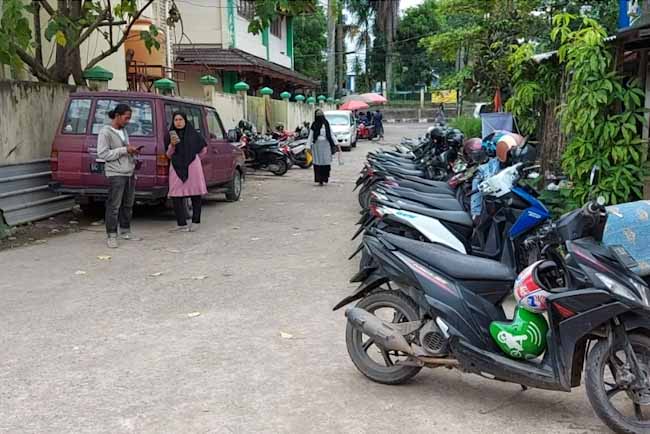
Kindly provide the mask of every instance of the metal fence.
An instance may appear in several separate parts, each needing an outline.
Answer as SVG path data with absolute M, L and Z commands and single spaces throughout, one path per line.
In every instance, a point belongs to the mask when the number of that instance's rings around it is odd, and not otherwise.
M 49 160 L 38 160 L 27 163 L 0 166 L 0 220 L 3 216 L 6 224 L 13 226 L 49 217 L 70 210 L 75 205 L 73 196 L 58 195 L 49 190 L 49 183 L 51 179 Z

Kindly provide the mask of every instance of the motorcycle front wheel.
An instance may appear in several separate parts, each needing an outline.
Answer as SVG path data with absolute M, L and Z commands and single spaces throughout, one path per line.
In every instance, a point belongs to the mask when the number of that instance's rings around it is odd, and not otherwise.
M 398 362 L 406 360 L 406 355 L 396 351 L 384 349 L 376 345 L 372 339 L 354 327 L 348 322 L 346 330 L 346 343 L 349 355 L 356 368 L 364 375 L 375 382 L 391 385 L 401 384 L 409 380 L 420 371 L 422 367 L 401 365 Z M 384 321 L 397 323 L 415 321 L 419 320 L 418 309 L 414 302 L 401 292 L 389 290 L 384 290 L 372 294 L 361 300 L 356 306 L 365 310 L 375 315 Z M 410 341 L 416 339 L 416 333 L 405 337 Z
M 596 414 L 609 428 L 618 433 L 650 433 L 650 384 L 646 382 L 650 380 L 650 337 L 639 334 L 628 334 L 629 340 L 640 369 L 648 380 L 641 379 L 637 380 L 633 372 L 630 368 L 630 359 L 626 355 L 621 343 L 616 343 L 611 351 L 607 340 L 601 340 L 591 350 L 586 362 L 585 383 L 588 399 Z

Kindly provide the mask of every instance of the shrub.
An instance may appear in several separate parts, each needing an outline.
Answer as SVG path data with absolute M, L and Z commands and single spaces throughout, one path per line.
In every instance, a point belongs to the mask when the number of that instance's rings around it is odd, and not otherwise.
M 468 116 L 461 117 L 455 118 L 449 121 L 449 125 L 462 131 L 466 139 L 471 138 L 477 137 L 482 138 L 481 120 Z

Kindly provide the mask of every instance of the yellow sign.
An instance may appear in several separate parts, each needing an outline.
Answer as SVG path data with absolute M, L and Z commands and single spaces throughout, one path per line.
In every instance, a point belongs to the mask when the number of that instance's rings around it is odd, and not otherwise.
M 457 92 L 454 88 L 454 90 L 447 90 L 435 91 L 431 93 L 431 100 L 432 104 L 451 103 L 457 103 Z

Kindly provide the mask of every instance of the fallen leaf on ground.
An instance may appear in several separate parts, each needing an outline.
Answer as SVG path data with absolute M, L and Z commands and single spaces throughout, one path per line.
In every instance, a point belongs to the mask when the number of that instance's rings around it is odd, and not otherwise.
M 100 255 L 96 257 L 98 258 L 96 259 L 103 260 L 110 260 L 112 257 L 108 255 Z
M 180 250 L 176 249 L 166 249 L 167 252 L 174 253 L 180 253 Z
M 253 237 L 252 239 L 251 237 L 251 241 L 258 241 L 262 239 L 258 237 Z
M 241 228 L 237 226 L 236 226 L 231 229 L 235 230 L 239 230 Z
M 164 273 L 160 272 L 158 272 L 150 274 L 151 277 L 158 277 L 162 275 Z
M 81 270 L 77 270 L 75 273 L 75 275 L 85 275 L 88 273 L 85 271 Z
M 204 280 L 209 276 L 205 275 L 200 275 L 198 276 L 193 276 L 192 279 L 195 280 Z
M 286 339 L 292 339 L 293 337 L 293 335 L 284 332 L 280 332 L 280 334 L 281 338 Z
M 187 314 L 187 316 L 190 318 L 192 318 L 200 316 L 202 314 L 199 312 L 192 312 Z

